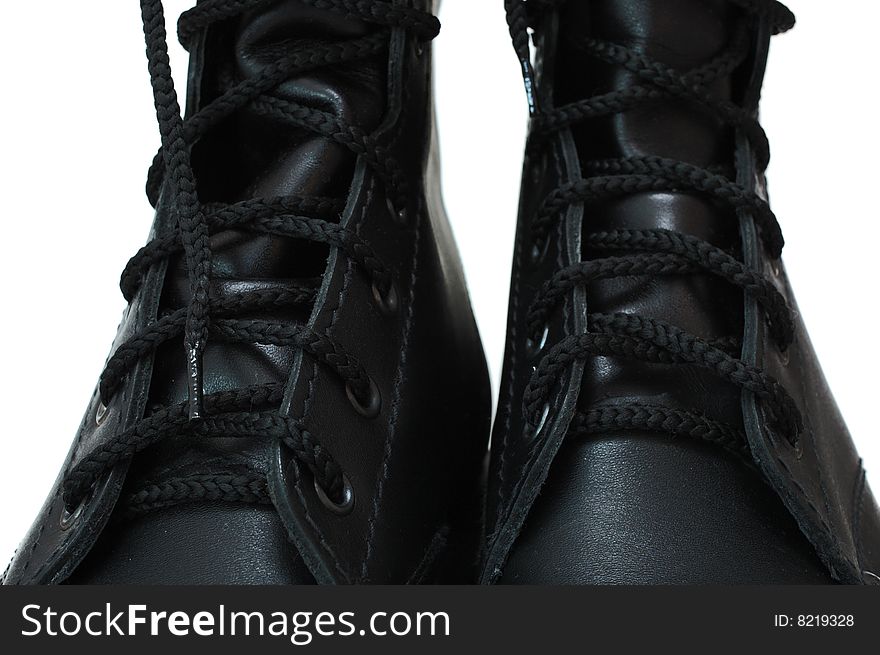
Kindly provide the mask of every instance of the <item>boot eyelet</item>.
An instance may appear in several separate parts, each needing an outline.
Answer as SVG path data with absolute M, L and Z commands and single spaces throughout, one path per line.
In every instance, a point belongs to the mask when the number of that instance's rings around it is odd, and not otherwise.
M 545 237 L 539 241 L 535 241 L 532 245 L 530 253 L 530 259 L 533 266 L 536 266 L 542 263 L 546 256 L 549 250 L 549 238 Z
M 397 224 L 401 226 L 406 226 L 408 223 L 408 212 L 406 208 L 400 209 L 397 208 L 391 198 L 387 198 L 387 207 L 392 220 Z
M 550 413 L 550 404 L 546 403 L 543 408 L 540 419 L 536 427 L 531 433 L 531 438 L 534 440 L 541 436 L 548 422 Z
M 326 492 L 316 478 L 314 481 L 314 486 L 316 494 L 323 505 L 331 512 L 339 516 L 343 516 L 351 512 L 354 506 L 354 493 L 353 488 L 347 476 L 343 476 L 343 484 L 342 497 L 339 502 L 335 501 L 328 496 Z
M 540 354 L 546 346 L 549 335 L 549 325 L 545 324 L 541 335 L 537 342 L 531 338 L 527 339 L 526 344 L 527 350 L 530 357 L 534 357 Z
M 60 530 L 66 531 L 75 525 L 81 517 L 86 504 L 86 498 L 72 511 L 69 511 L 66 507 L 62 510 L 62 514 L 59 523 Z
M 415 53 L 418 58 L 420 58 L 424 55 L 425 51 L 425 47 L 424 43 L 420 41 L 416 41 L 415 49 Z
M 779 350 L 779 361 L 782 366 L 785 367 L 789 365 L 791 357 L 791 346 L 789 345 L 788 347 Z
M 106 420 L 110 412 L 109 407 L 102 402 L 104 401 L 100 401 L 96 411 L 95 416 L 95 422 L 96 426 L 101 426 Z
M 372 292 L 374 300 L 377 306 L 384 314 L 389 315 L 393 314 L 397 311 L 399 304 L 399 298 L 394 283 L 390 285 L 386 293 L 382 293 L 377 286 L 375 282 L 372 283 Z
M 880 584 L 880 576 L 879 576 L 871 571 L 867 570 L 862 571 L 863 576 L 870 578 L 868 584 L 875 585 Z
M 379 413 L 381 409 L 381 396 L 379 390 L 374 381 L 370 379 L 369 397 L 366 403 L 359 399 L 349 383 L 346 384 L 346 394 L 350 402 L 357 412 L 366 418 L 375 418 Z
M 93 496 L 95 491 L 95 485 L 93 484 L 76 507 L 71 511 L 64 505 L 59 522 L 59 526 L 62 531 L 70 530 L 81 518 L 87 505 Z

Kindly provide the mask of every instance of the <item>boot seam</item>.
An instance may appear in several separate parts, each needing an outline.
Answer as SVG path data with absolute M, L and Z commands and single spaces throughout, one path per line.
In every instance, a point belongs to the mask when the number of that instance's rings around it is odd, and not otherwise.
M 384 447 L 380 473 L 368 523 L 368 529 L 366 537 L 366 549 L 361 568 L 361 581 L 368 581 L 368 565 L 373 552 L 373 543 L 377 518 L 384 494 L 384 490 L 390 474 L 389 466 L 392 449 L 392 444 L 397 433 L 396 427 L 399 416 L 401 394 L 400 387 L 404 369 L 407 362 L 407 353 L 414 312 L 415 291 L 418 278 L 418 260 L 422 231 L 422 215 L 417 215 L 410 284 L 409 301 L 400 358 L 394 387 L 394 400 L 392 404 L 392 415 L 389 422 L 389 430 Z

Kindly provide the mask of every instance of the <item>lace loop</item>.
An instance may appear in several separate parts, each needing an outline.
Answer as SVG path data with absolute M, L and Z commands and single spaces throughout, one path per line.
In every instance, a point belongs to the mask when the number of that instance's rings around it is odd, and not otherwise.
M 533 426 L 538 424 L 545 400 L 556 384 L 562 372 L 575 361 L 587 355 L 621 357 L 652 363 L 672 364 L 681 363 L 695 365 L 712 371 L 722 378 L 754 394 L 760 399 L 766 401 L 771 411 L 771 421 L 781 434 L 793 445 L 797 444 L 799 435 L 803 427 L 801 416 L 794 402 L 782 386 L 766 373 L 731 356 L 715 345 L 659 320 L 628 314 L 597 314 L 590 314 L 588 332 L 567 337 L 553 347 L 537 366 L 524 394 L 524 406 L 529 424 Z
M 184 123 L 184 135 L 190 143 L 194 143 L 201 137 L 227 117 L 251 103 L 256 97 L 271 90 L 295 75 L 325 66 L 342 64 L 380 53 L 387 48 L 388 34 L 376 33 L 352 40 L 339 43 L 322 43 L 296 49 L 283 59 L 268 66 L 260 75 L 243 81 L 224 92 L 221 96 L 189 118 Z M 153 206 L 157 205 L 159 194 L 165 173 L 162 149 L 155 156 L 149 172 L 146 189 L 148 198 Z
M 791 344 L 795 331 L 792 313 L 784 297 L 766 278 L 751 271 L 742 263 L 722 250 L 700 239 L 663 229 L 649 230 L 625 230 L 589 234 L 586 239 L 586 247 L 596 250 L 606 249 L 636 251 L 642 254 L 611 257 L 583 262 L 563 268 L 542 286 L 527 313 L 527 328 L 532 339 L 536 340 L 551 313 L 569 290 L 596 280 L 639 275 L 675 275 L 701 271 L 720 277 L 741 288 L 755 299 L 764 309 L 774 338 L 783 351 Z
M 638 76 L 644 84 L 565 106 L 554 112 L 534 117 L 538 132 L 547 132 L 551 124 L 556 129 L 575 124 L 583 120 L 621 112 L 650 101 L 654 102 L 666 98 L 676 98 L 695 104 L 707 112 L 716 115 L 728 125 L 740 129 L 752 145 L 761 168 L 766 168 L 770 159 L 769 141 L 761 125 L 750 113 L 730 101 L 713 98 L 709 91 L 709 84 L 730 74 L 746 61 L 749 55 L 750 40 L 745 26 L 740 26 L 726 52 L 704 65 L 685 74 L 624 46 L 586 37 L 577 39 L 570 43 L 573 47 L 598 60 L 622 67 Z

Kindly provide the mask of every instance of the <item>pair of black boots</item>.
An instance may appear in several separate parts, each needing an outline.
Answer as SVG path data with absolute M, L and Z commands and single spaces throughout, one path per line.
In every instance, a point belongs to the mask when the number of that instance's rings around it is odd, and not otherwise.
M 764 192 L 769 143 L 755 117 L 770 37 L 793 26 L 792 13 L 772 0 L 506 0 L 508 20 L 532 112 L 514 260 L 506 357 L 489 457 L 490 388 L 461 268 L 440 198 L 431 96 L 431 42 L 440 30 L 428 0 L 202 0 L 179 20 L 180 38 L 191 54 L 187 118 L 182 120 L 170 73 L 161 0 L 141 0 L 150 68 L 163 146 L 151 169 L 147 192 L 157 211 L 151 241 L 128 263 L 121 282 L 129 308 L 68 460 L 40 516 L 4 576 L 5 583 L 832 583 L 880 583 L 880 514 L 800 320 L 780 260 L 784 240 Z

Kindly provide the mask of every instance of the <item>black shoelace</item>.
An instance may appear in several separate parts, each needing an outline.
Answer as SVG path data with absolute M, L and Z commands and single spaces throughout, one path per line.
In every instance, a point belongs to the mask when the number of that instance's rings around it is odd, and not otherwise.
M 701 367 L 754 394 L 763 403 L 773 428 L 796 447 L 803 424 L 798 408 L 786 390 L 771 375 L 736 358 L 741 346 L 737 338 L 708 341 L 654 318 L 625 313 L 588 315 L 586 333 L 568 336 L 548 349 L 546 324 L 552 312 L 564 301 L 570 289 L 599 280 L 625 276 L 707 274 L 726 280 L 754 299 L 764 312 L 770 333 L 782 352 L 794 339 L 794 314 L 770 280 L 743 264 L 735 256 L 703 240 L 665 229 L 607 231 L 585 235 L 585 247 L 603 257 L 563 268 L 542 286 L 528 311 L 527 324 L 533 351 L 545 351 L 523 395 L 528 426 L 539 435 L 549 416 L 549 398 L 564 371 L 577 360 L 603 356 Z M 547 111 L 541 109 L 529 49 L 529 30 L 546 10 L 559 6 L 565 0 L 505 0 L 513 46 L 521 62 L 532 119 L 533 148 L 542 148 L 548 136 L 584 120 L 625 112 L 646 103 L 672 99 L 685 102 L 739 131 L 748 141 L 763 172 L 769 163 L 769 142 L 759 123 L 749 112 L 732 102 L 712 97 L 710 83 L 737 70 L 750 56 L 749 26 L 743 22 L 723 54 L 695 70 L 681 72 L 619 44 L 582 36 L 570 45 L 587 55 L 635 74 L 639 81 L 630 86 Z M 583 178 L 554 189 L 542 203 L 531 225 L 532 259 L 541 259 L 551 229 L 572 203 L 593 203 L 641 192 L 691 193 L 754 216 L 764 245 L 773 259 L 781 257 L 784 241 L 776 218 L 765 200 L 717 170 L 711 170 L 663 157 L 643 156 L 584 163 Z M 569 430 L 579 434 L 643 430 L 697 437 L 741 453 L 748 452 L 742 430 L 713 420 L 697 410 L 687 411 L 632 402 L 623 404 L 597 404 L 577 413 Z M 775 34 L 794 26 L 794 15 L 775 0 L 729 0 L 769 22 Z
M 235 318 L 242 312 L 295 306 L 313 301 L 319 281 L 292 283 L 282 290 L 247 292 L 227 300 L 210 297 L 211 235 L 233 228 L 297 239 L 333 247 L 346 255 L 372 282 L 375 300 L 387 307 L 397 302 L 391 275 L 370 247 L 350 229 L 338 225 L 345 199 L 292 196 L 256 199 L 230 204 L 200 202 L 190 154 L 191 147 L 213 127 L 246 106 L 332 140 L 362 157 L 384 184 L 390 208 L 399 222 L 407 218 L 409 191 L 405 177 L 392 157 L 369 135 L 329 113 L 272 96 L 273 89 L 303 71 L 355 61 L 387 51 L 391 29 L 404 28 L 419 42 L 431 41 L 439 32 L 439 21 L 431 14 L 378 0 L 296 0 L 300 3 L 380 26 L 374 34 L 345 41 L 307 44 L 264 70 L 259 76 L 239 83 L 186 120 L 182 118 L 170 68 L 162 0 L 140 0 L 148 59 L 162 146 L 151 167 L 147 185 L 148 198 L 156 207 L 161 187 L 178 221 L 172 234 L 152 240 L 131 259 L 120 278 L 123 295 L 130 303 L 151 267 L 183 252 L 192 297 L 188 305 L 163 316 L 121 345 L 107 363 L 99 384 L 101 404 L 95 421 L 104 421 L 108 403 L 134 365 L 167 341 L 183 335 L 188 375 L 188 403 L 159 408 L 116 436 L 69 472 L 62 489 L 66 508 L 80 506 L 102 473 L 160 440 L 184 434 L 202 438 L 272 438 L 280 440 L 314 474 L 316 485 L 333 503 L 345 501 L 347 480 L 339 466 L 314 436 L 278 412 L 284 392 L 283 384 L 268 384 L 204 395 L 202 387 L 202 354 L 209 339 L 297 347 L 339 375 L 356 410 L 369 417 L 378 414 L 378 393 L 373 382 L 356 358 L 326 336 L 301 325 Z M 129 513 L 171 503 L 182 496 L 265 502 L 265 480 L 246 474 L 231 473 L 174 480 L 140 490 L 128 499 Z M 276 0 L 204 0 L 179 18 L 180 43 L 189 50 L 197 36 L 216 23 Z

